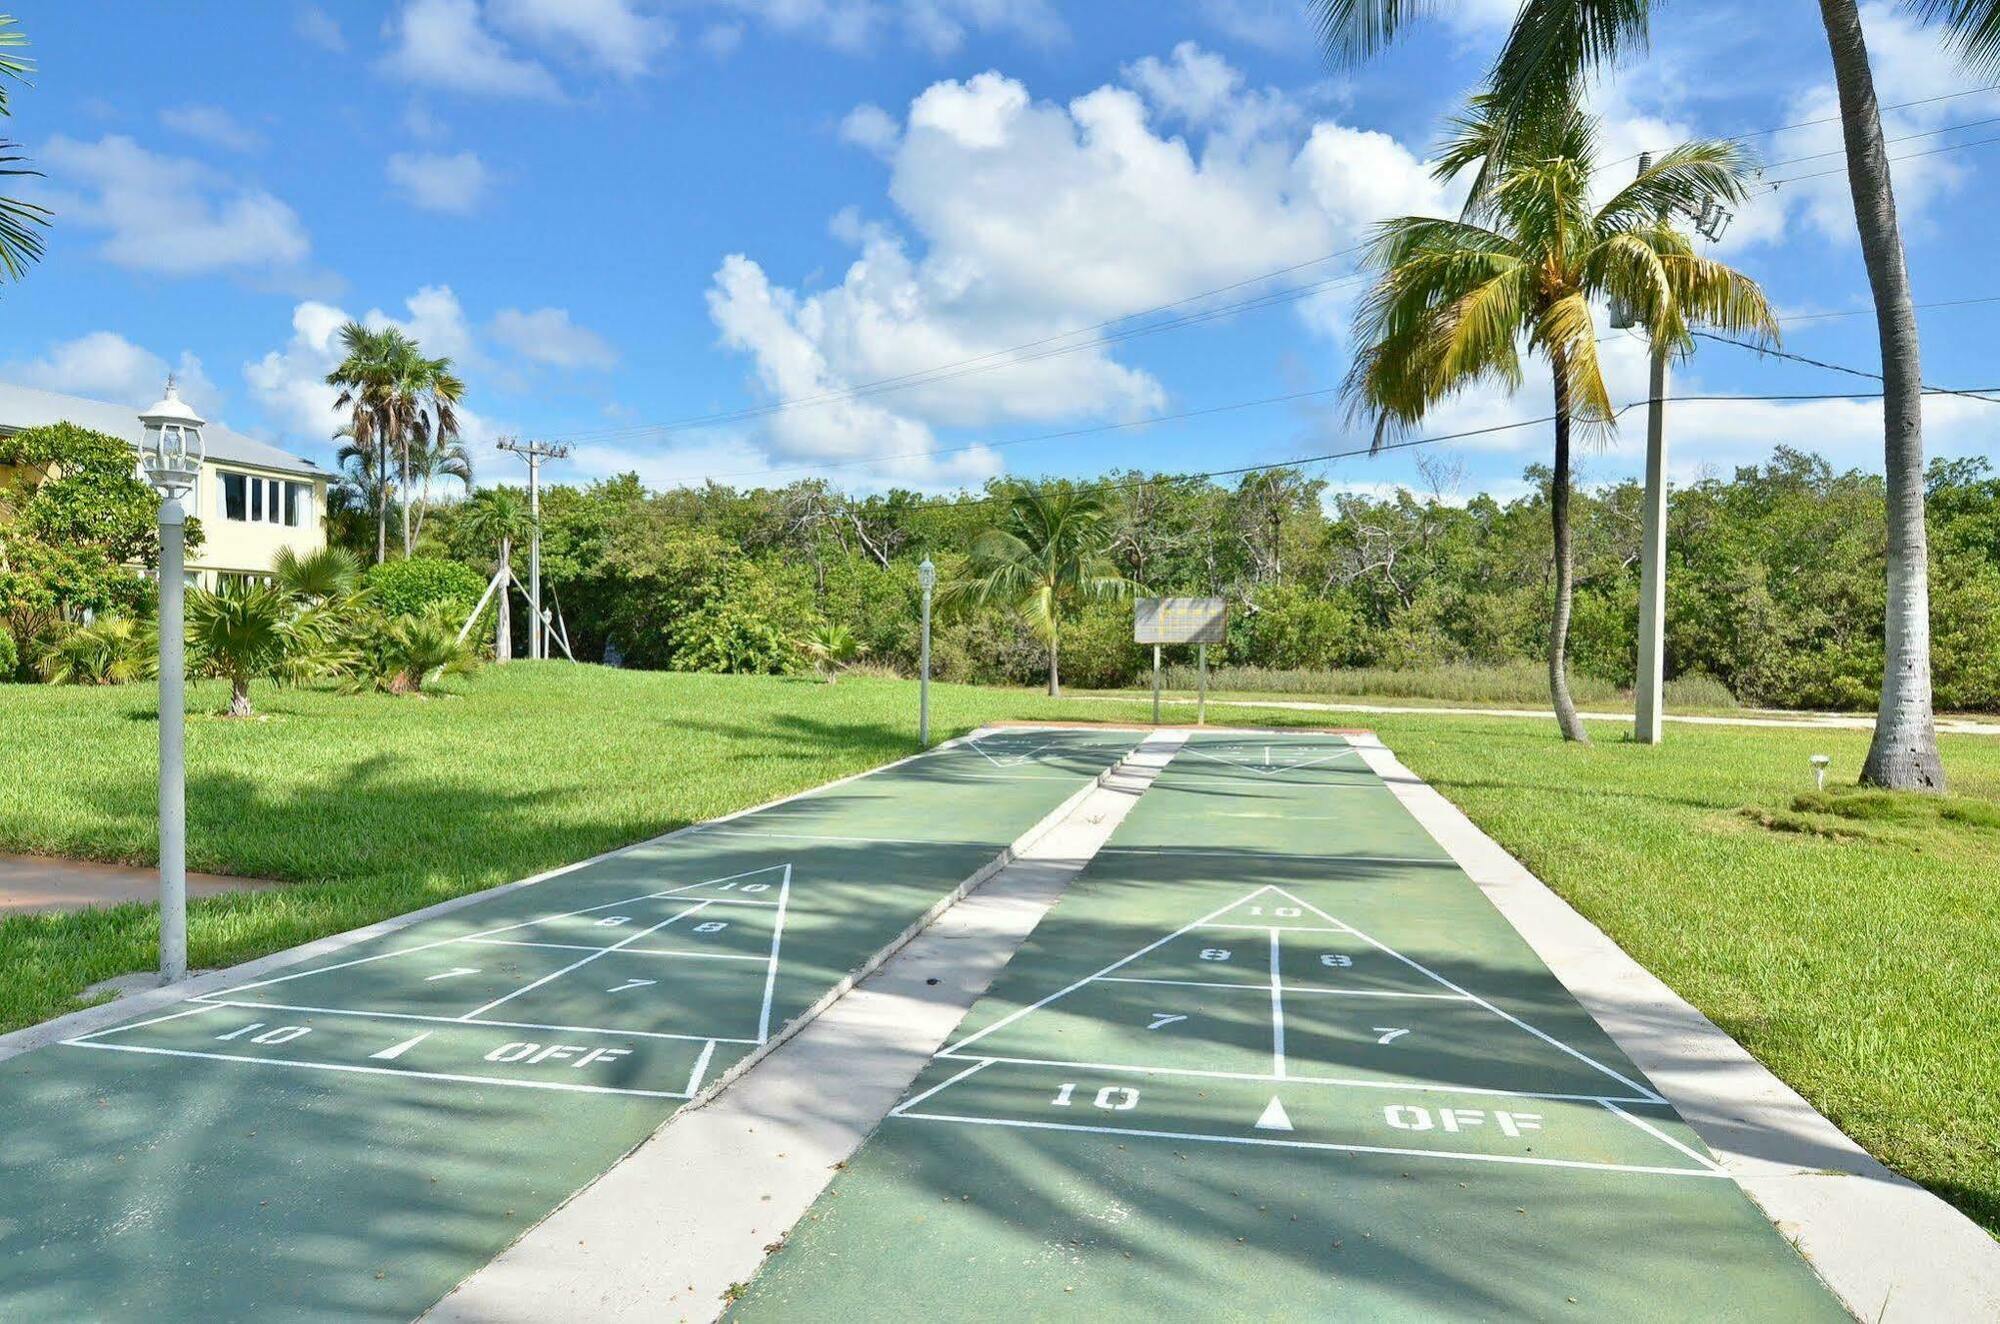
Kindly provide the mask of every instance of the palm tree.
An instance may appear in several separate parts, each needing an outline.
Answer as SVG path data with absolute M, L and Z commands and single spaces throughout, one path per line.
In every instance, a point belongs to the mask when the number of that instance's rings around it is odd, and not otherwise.
M 410 460 L 412 477 L 420 484 L 421 496 L 413 499 L 416 506 L 415 539 L 420 542 L 423 522 L 432 504 L 432 485 L 451 479 L 459 481 L 468 495 L 472 491 L 474 479 L 473 463 L 468 449 L 455 434 L 441 436 L 427 429 L 420 446 L 413 449 Z
M 41 257 L 44 243 L 37 227 L 46 227 L 51 214 L 47 207 L 0 195 L 0 269 L 9 279 L 20 280 L 30 264 Z M 5 54 L 6 49 L 26 46 L 26 37 L 16 29 L 16 19 L 0 13 L 0 118 L 10 115 L 6 79 L 24 80 L 35 68 L 32 61 Z M 18 154 L 19 145 L 0 138 L 0 177 L 40 176 L 41 172 L 21 164 L 27 159 Z
M 835 683 L 841 669 L 851 664 L 867 651 L 849 626 L 839 623 L 816 626 L 804 640 L 807 652 L 814 658 L 816 667 L 828 685 Z
M 346 600 L 358 592 L 361 586 L 360 568 L 353 554 L 340 547 L 325 546 L 303 554 L 289 547 L 279 549 L 273 561 L 273 580 L 283 593 L 294 601 L 306 605 L 318 605 Z
M 349 411 L 349 419 L 336 435 L 349 439 L 339 454 L 343 466 L 355 461 L 368 473 L 376 508 L 377 536 L 376 563 L 386 561 L 387 506 L 389 489 L 388 454 L 399 425 L 395 413 L 395 362 L 403 336 L 391 327 L 375 332 L 358 322 L 349 321 L 338 332 L 345 357 L 326 377 L 326 384 L 340 388 L 334 408 Z
M 1102 496 L 1065 485 L 1016 483 L 1001 494 L 1004 505 L 996 523 L 975 537 L 966 574 L 947 585 L 940 596 L 946 606 L 1002 604 L 1014 608 L 1046 642 L 1049 650 L 1049 696 L 1060 696 L 1060 641 L 1064 621 L 1084 601 L 1127 596 L 1136 586 L 1122 575 L 1109 553 L 1115 531 L 1112 511 Z
M 1819 0 L 1835 76 L 1853 205 L 1876 312 L 1883 371 L 1888 547 L 1884 673 L 1874 737 L 1860 777 L 1862 782 L 1892 789 L 1944 791 L 1946 779 L 1937 748 L 1932 696 L 1920 350 L 1879 107 L 1856 0 Z M 1654 0 L 1525 0 L 1494 70 L 1494 91 L 1516 116 L 1573 96 L 1586 70 L 1612 64 L 1622 53 L 1645 45 Z M 1437 11 L 1437 0 L 1314 0 L 1329 44 L 1346 55 L 1364 56 L 1392 40 L 1406 23 Z M 1948 44 L 1983 71 L 2000 64 L 2000 0 L 1910 0 L 1920 18 L 1941 23 Z
M 332 642 L 332 612 L 328 608 L 303 605 L 281 584 L 256 584 L 244 579 L 230 579 L 214 590 L 195 589 L 188 602 L 189 640 L 204 667 L 227 678 L 232 685 L 228 716 L 242 719 L 254 715 L 248 691 L 252 679 L 269 677 L 292 684 L 337 672 L 346 660 Z
M 1505 131 L 1492 97 L 1481 97 L 1444 147 L 1435 174 L 1446 180 L 1475 167 L 1487 183 L 1463 219 L 1404 217 L 1383 223 L 1370 260 L 1383 271 L 1356 314 L 1359 351 L 1346 386 L 1354 407 L 1375 417 L 1378 446 L 1391 428 L 1413 425 L 1457 391 L 1482 380 L 1519 387 L 1522 348 L 1547 360 L 1553 377 L 1554 458 L 1550 494 L 1556 576 L 1547 662 L 1553 707 L 1565 739 L 1588 742 L 1566 684 L 1566 647 L 1574 587 L 1569 512 L 1572 428 L 1598 440 L 1612 433 L 1616 420 L 1599 361 L 1594 305 L 1608 296 L 1630 307 L 1659 344 L 1688 348 L 1691 321 L 1774 339 L 1777 326 L 1758 285 L 1727 266 L 1696 254 L 1689 239 L 1663 218 L 1709 199 L 1740 201 L 1749 169 L 1740 148 L 1728 143 L 1692 142 L 1669 151 L 1594 211 L 1589 204 L 1598 124 L 1574 106 Z
M 404 557 L 411 555 L 414 547 L 412 478 L 420 469 L 418 457 L 436 473 L 459 468 L 469 490 L 471 482 L 470 461 L 459 442 L 457 407 L 464 393 L 463 381 L 454 374 L 449 357 L 427 358 L 418 353 L 414 342 L 404 341 L 405 350 L 396 357 L 395 415 L 400 425 L 395 435 L 400 461 L 400 488 L 403 495 L 402 524 Z M 428 499 L 429 477 L 425 478 L 425 495 Z
M 41 652 L 36 665 L 45 682 L 56 685 L 116 685 L 142 679 L 157 672 L 157 632 L 151 622 L 141 622 L 129 617 L 108 614 L 67 629 Z
M 469 501 L 458 516 L 459 526 L 470 538 L 497 546 L 496 574 L 510 566 L 513 542 L 531 530 L 532 520 L 524 499 L 512 489 L 493 488 L 485 490 Z M 495 648 L 495 662 L 504 663 L 511 659 L 511 585 L 503 580 L 498 594 Z

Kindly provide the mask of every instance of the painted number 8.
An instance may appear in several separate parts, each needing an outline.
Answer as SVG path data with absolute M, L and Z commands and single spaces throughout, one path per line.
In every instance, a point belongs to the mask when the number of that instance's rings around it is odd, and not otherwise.
M 1230 959 L 1231 953 L 1230 949 L 1208 948 L 1200 952 L 1200 959 L 1207 961 L 1226 961 Z

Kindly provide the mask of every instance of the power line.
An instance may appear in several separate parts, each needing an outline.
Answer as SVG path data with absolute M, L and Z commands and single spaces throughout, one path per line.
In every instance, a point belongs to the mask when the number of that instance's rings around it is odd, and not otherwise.
M 2000 123 L 2000 116 L 1994 116 L 1941 127 L 1931 130 L 1907 134 L 1885 139 L 1883 144 L 1890 145 L 1938 136 L 1967 129 Z M 1765 170 L 1816 160 L 1845 155 L 1845 147 L 1766 163 L 1761 168 Z
M 1726 136 L 1713 141 L 1728 142 L 1739 142 L 1794 130 L 1841 122 L 1842 116 L 1837 114 L 1808 120 Z M 1879 107 L 1881 113 L 1927 105 L 2000 90 L 2000 84 L 1980 86 Z M 1639 152 L 1604 164 L 1615 165 L 1634 160 L 1647 153 Z
M 1884 381 L 1883 374 L 1813 358 L 1795 353 L 1702 330 L 1692 330 L 1691 334 L 1700 338 L 1799 363 L 1807 366 L 1875 381 Z M 2000 399 L 1970 391 L 1924 385 L 1925 393 L 1946 394 L 2000 404 Z
M 1922 151 L 1899 154 L 1887 158 L 1890 162 L 1894 162 L 1925 157 L 1982 146 L 2000 143 L 2000 136 L 1993 136 L 1963 143 L 1947 145 Z M 1846 174 L 1846 167 L 1836 167 L 1831 169 L 1774 180 L 1761 181 L 1760 186 L 1774 191 L 1784 185 L 1833 175 Z
M 1798 314 L 1775 319 L 1782 324 L 1810 321 L 1827 320 L 1873 315 L 1876 310 L 1871 308 L 1807 314 Z M 2000 303 L 2000 295 L 1994 295 L 1912 304 L 1914 310 L 1929 310 L 1987 304 Z

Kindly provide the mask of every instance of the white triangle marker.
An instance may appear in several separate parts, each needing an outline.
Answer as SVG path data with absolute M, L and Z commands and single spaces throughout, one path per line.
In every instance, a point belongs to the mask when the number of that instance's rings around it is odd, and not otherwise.
M 1278 1097 L 1274 1095 L 1254 1126 L 1254 1129 L 1285 1131 L 1289 1132 L 1294 1129 L 1286 1111 Z
M 429 1036 L 433 1031 L 426 1031 L 384 1050 L 369 1055 L 372 1060 L 392 1060 L 399 1057 Z

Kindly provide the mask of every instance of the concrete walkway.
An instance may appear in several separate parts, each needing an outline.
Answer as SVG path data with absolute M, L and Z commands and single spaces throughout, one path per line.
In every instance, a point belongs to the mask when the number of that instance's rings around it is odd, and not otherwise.
M 1209 706 L 1292 711 L 1399 715 L 1441 715 L 1547 719 L 1551 714 L 1547 708 L 1513 708 L 1394 705 L 1303 700 L 1210 698 Z M 1664 714 L 1665 722 L 1689 725 L 1786 729 L 1873 730 L 1875 723 L 1873 716 L 1812 712 L 1770 716 L 1771 710 L 1746 710 L 1743 716 Z M 2000 722 L 1958 717 L 1937 718 L 1936 726 L 1939 734 L 2000 735 Z M 1585 720 L 1631 724 L 1634 716 L 1625 712 L 1582 711 L 1578 715 Z M 1149 696 L 1067 695 L 1078 702 L 1145 702 Z M 1196 697 L 1163 694 L 1162 704 L 1195 708 Z
M 158 904 L 159 874 L 155 869 L 37 856 L 0 855 L 0 917 L 20 914 L 58 912 L 138 902 Z M 186 877 L 188 897 L 199 899 L 240 891 L 264 890 L 280 885 L 268 880 L 190 873 Z

